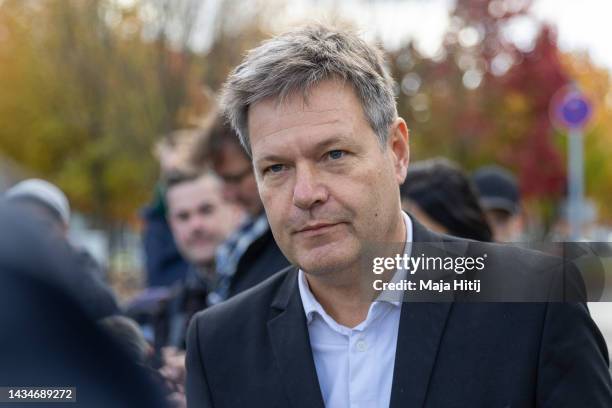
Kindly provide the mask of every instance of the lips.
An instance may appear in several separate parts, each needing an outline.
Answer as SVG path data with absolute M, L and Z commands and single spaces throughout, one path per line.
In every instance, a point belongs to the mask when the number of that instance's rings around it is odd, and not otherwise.
M 197 236 L 190 238 L 188 241 L 189 245 L 205 245 L 209 244 L 214 241 L 212 237 L 204 236 Z
M 330 229 L 340 224 L 341 223 L 314 223 L 316 224 L 311 224 L 304 227 L 298 230 L 297 233 L 310 235 L 314 234 L 327 232 Z

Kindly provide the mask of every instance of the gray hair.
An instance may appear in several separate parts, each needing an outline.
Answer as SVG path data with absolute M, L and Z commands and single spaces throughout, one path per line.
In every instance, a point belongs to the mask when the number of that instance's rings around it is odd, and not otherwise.
M 366 119 L 378 137 L 381 146 L 385 146 L 390 126 L 397 117 L 397 110 L 393 91 L 394 82 L 384 66 L 384 58 L 380 49 L 369 45 L 353 33 L 339 30 L 320 25 L 313 25 L 285 33 L 264 42 L 259 46 L 249 51 L 242 63 L 234 69 L 224 85 L 221 95 L 221 107 L 239 136 L 241 143 L 251 157 L 251 150 L 247 123 L 249 106 L 269 97 L 276 97 L 280 103 L 294 92 L 301 92 L 306 100 L 309 89 L 323 81 L 329 79 L 338 79 L 352 84 L 362 105 Z

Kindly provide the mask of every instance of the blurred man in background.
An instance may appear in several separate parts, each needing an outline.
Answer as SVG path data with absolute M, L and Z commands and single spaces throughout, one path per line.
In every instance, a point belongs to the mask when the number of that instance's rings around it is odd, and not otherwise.
M 216 173 L 223 180 L 223 194 L 226 199 L 244 207 L 249 216 L 219 249 L 216 255 L 216 270 L 219 280 L 217 288 L 209 297 L 210 303 L 218 303 L 259 283 L 289 264 L 274 240 L 259 194 L 250 159 L 241 147 L 238 137 L 220 114 L 213 121 L 206 139 L 202 140 L 194 155 L 200 166 L 204 163 L 210 163 Z
M 219 247 L 244 218 L 244 213 L 241 207 L 225 200 L 222 195 L 222 184 L 218 177 L 209 171 L 191 171 L 174 169 L 166 173 L 164 182 L 161 187 L 165 193 L 163 199 L 167 207 L 166 211 L 168 224 L 180 254 L 188 263 L 189 267 L 184 278 L 174 282 L 162 296 L 154 301 L 148 296 L 151 290 L 143 292 L 140 297 L 133 300 L 127 308 L 127 313 L 135 318 L 146 330 L 152 332 L 148 340 L 152 342 L 158 367 L 171 389 L 175 390 L 174 397 L 179 401 L 183 400 L 185 334 L 189 321 L 193 314 L 208 307 L 208 295 L 218 285 L 218 279 L 215 269 L 215 254 Z
M 179 285 L 168 306 L 168 336 L 164 344 L 184 348 L 184 338 L 188 322 L 193 314 L 207 306 L 207 295 L 216 287 L 218 278 L 215 271 L 215 253 L 219 247 L 237 227 L 244 217 L 242 209 L 238 206 L 225 200 L 222 195 L 221 181 L 211 172 L 198 173 L 175 172 L 168 175 L 165 184 L 168 219 L 175 241 L 182 255 L 191 264 L 183 283 Z
M 477 189 L 480 196 L 480 204 L 485 211 L 493 232 L 493 240 L 499 242 L 518 242 L 522 239 L 523 229 L 523 223 L 520 200 L 520 194 L 516 178 L 507 170 L 497 166 L 486 166 L 479 169 L 473 174 L 472 179 Z

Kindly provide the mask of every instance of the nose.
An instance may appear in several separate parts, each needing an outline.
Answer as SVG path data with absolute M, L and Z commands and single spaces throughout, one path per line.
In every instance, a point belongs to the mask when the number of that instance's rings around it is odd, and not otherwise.
M 206 222 L 205 218 L 198 214 L 197 214 L 190 216 L 189 225 L 189 230 L 193 232 L 197 230 L 206 231 Z
M 317 177 L 316 173 L 311 166 L 305 165 L 297 165 L 295 172 L 295 183 L 293 191 L 293 204 L 301 209 L 307 210 L 318 204 L 325 202 L 328 197 L 328 192 L 326 188 Z

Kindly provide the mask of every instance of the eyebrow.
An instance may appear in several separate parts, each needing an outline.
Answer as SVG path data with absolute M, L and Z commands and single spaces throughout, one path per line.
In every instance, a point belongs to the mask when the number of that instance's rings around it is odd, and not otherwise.
M 331 146 L 342 143 L 346 143 L 351 145 L 354 143 L 346 136 L 342 134 L 334 134 L 334 135 L 326 139 L 319 142 L 312 147 L 309 151 L 320 151 L 330 147 Z M 280 162 L 285 161 L 285 157 L 281 155 L 275 154 L 268 154 L 256 160 L 256 165 L 265 162 Z

